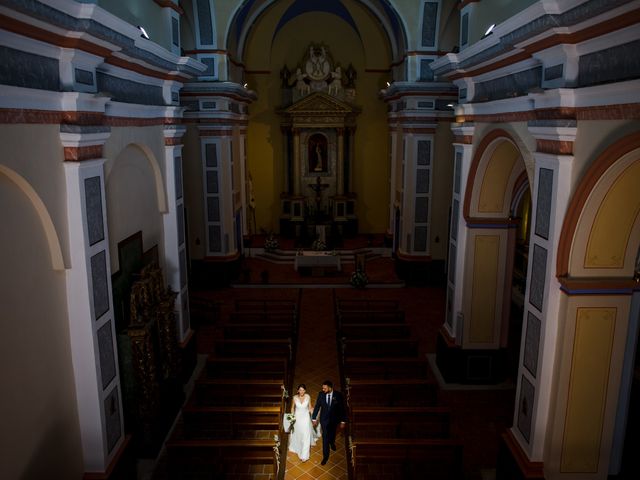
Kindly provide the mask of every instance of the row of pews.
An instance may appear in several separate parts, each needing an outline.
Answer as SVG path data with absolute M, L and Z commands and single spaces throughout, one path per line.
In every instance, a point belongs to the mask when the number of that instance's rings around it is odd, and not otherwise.
M 458 480 L 463 478 L 462 445 L 452 434 L 450 409 L 438 405 L 437 386 L 426 359 L 420 358 L 418 341 L 413 338 L 403 312 L 396 301 L 378 300 L 350 300 L 335 298 L 335 309 L 338 336 L 341 353 L 341 370 L 345 387 L 349 414 L 349 444 L 350 478 L 356 480 L 380 479 L 411 479 Z
M 213 313 L 208 318 L 217 324 L 214 346 L 186 404 L 166 446 L 169 478 L 173 480 L 253 479 L 256 473 L 271 479 L 283 478 L 286 461 L 286 447 L 283 443 L 282 421 L 291 384 L 298 326 L 298 302 L 285 300 L 236 300 L 232 311 L 224 321 Z

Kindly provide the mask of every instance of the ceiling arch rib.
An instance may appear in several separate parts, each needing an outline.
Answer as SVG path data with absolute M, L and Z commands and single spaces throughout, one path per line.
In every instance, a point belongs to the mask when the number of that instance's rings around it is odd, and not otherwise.
M 243 64 L 250 31 L 261 15 L 280 0 L 248 0 L 238 6 L 235 14 L 230 19 L 228 31 L 226 35 L 226 50 L 236 63 Z M 384 0 L 362 0 L 357 2 L 365 6 L 379 23 L 386 35 L 394 63 L 405 56 L 406 50 L 406 30 L 399 16 L 391 4 Z M 311 12 L 323 12 L 337 15 L 353 28 L 356 33 L 360 36 L 358 27 L 349 11 L 340 0 L 294 0 L 287 8 L 285 13 L 274 31 L 273 39 L 282 27 L 298 15 Z

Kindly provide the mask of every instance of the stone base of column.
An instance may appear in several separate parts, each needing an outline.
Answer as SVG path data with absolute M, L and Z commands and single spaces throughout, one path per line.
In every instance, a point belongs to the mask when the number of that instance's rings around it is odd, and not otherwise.
M 544 480 L 543 462 L 531 462 L 509 430 L 501 435 L 496 471 L 496 480 Z
M 507 371 L 507 353 L 505 349 L 464 349 L 454 343 L 441 331 L 438 336 L 436 350 L 436 363 L 445 382 L 450 383 L 486 385 L 501 383 L 506 379 Z

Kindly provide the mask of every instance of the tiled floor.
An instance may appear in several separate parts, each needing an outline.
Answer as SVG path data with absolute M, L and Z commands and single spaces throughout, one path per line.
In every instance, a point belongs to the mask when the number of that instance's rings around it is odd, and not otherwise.
M 332 380 L 335 390 L 342 390 L 339 379 L 337 350 L 332 293 L 332 289 L 304 289 L 301 298 L 299 339 L 294 378 L 294 390 L 299 383 L 305 384 L 314 404 L 323 381 Z M 336 439 L 337 450 L 331 453 L 328 463 L 324 466 L 320 465 L 322 458 L 322 444 L 320 440 L 311 449 L 311 458 L 306 462 L 301 462 L 296 453 L 288 452 L 285 480 L 338 479 L 347 479 L 346 444 L 343 434 L 338 433 Z

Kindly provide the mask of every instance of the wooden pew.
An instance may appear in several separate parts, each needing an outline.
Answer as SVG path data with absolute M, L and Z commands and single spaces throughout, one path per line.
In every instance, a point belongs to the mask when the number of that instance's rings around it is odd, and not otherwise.
M 417 340 L 405 339 L 375 339 L 377 340 L 367 339 L 363 340 L 346 338 L 348 339 L 342 339 L 342 350 L 343 358 L 346 359 L 357 357 L 383 358 L 396 357 L 408 357 L 406 358 L 416 357 L 419 353 L 419 344 Z
M 192 397 L 194 405 L 223 406 L 273 406 L 280 405 L 283 401 L 283 393 L 284 387 L 283 382 L 278 380 L 246 379 L 210 379 L 205 376 L 196 380 Z
M 448 407 L 358 407 L 354 406 L 349 410 L 350 422 L 350 432 L 353 438 L 357 440 L 367 438 L 450 438 L 450 422 L 451 412 Z
M 260 312 L 243 311 L 239 312 L 230 312 L 227 324 L 256 324 L 287 323 L 294 326 L 296 322 L 296 315 L 290 312 Z
M 272 358 L 262 357 L 232 358 L 221 358 L 210 355 L 206 362 L 205 377 L 211 379 L 235 379 L 239 380 L 252 379 L 263 379 L 275 380 L 286 385 L 288 377 L 288 359 L 281 357 Z
M 277 470 L 276 458 L 274 450 L 274 438 L 266 439 L 195 439 L 173 438 L 166 445 L 169 467 L 169 479 L 174 480 L 214 480 L 223 479 L 231 475 L 251 474 L 256 465 L 260 465 L 265 474 L 274 476 Z
M 360 323 L 372 324 L 377 323 L 383 323 L 388 324 L 392 323 L 401 324 L 405 324 L 405 315 L 403 311 L 383 311 L 361 310 L 353 310 L 338 313 L 338 326 L 347 323 L 351 324 Z
M 430 375 L 430 368 L 427 361 L 417 358 L 398 358 L 358 357 L 348 358 L 344 359 L 343 367 L 344 371 L 344 376 L 354 379 L 427 379 Z
M 411 338 L 411 331 L 409 325 L 396 323 L 375 323 L 371 324 L 367 323 L 341 323 L 339 330 L 339 336 L 349 339 L 378 339 Z
M 271 438 L 278 432 L 283 412 L 283 405 L 271 406 L 203 406 L 189 402 L 182 410 L 183 427 L 185 438 L 218 439 L 263 438 Z
M 369 379 L 347 378 L 346 385 L 346 398 L 351 409 L 360 406 L 382 406 L 390 407 L 399 406 L 436 406 L 438 387 L 436 382 L 431 379 Z
M 289 361 L 293 360 L 293 347 L 291 338 L 285 339 L 228 339 L 215 341 L 214 352 L 217 357 L 280 357 L 288 359 Z
M 297 302 L 288 300 L 253 299 L 237 299 L 235 303 L 235 310 L 239 312 L 241 311 L 260 312 L 289 312 L 296 315 L 298 310 Z
M 357 440 L 353 437 L 350 442 L 352 460 L 353 478 L 357 480 L 364 480 L 382 471 L 385 473 L 384 479 L 397 480 L 422 480 L 426 478 L 430 480 L 461 480 L 463 476 L 463 460 L 462 456 L 463 448 L 459 441 L 451 439 L 363 439 Z
M 290 323 L 271 323 L 267 324 L 251 323 L 241 324 L 228 324 L 222 327 L 223 339 L 230 339 L 292 339 L 294 336 L 294 329 Z
M 342 312 L 349 310 L 353 310 L 388 311 L 399 310 L 399 302 L 396 300 L 379 300 L 357 299 L 337 299 L 337 311 Z

